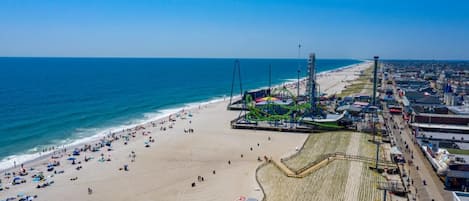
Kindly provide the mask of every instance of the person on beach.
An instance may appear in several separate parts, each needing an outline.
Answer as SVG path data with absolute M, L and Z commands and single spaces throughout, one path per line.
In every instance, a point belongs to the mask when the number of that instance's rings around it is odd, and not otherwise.
M 94 192 L 93 191 L 89 186 L 88 188 L 88 195 L 90 195 Z

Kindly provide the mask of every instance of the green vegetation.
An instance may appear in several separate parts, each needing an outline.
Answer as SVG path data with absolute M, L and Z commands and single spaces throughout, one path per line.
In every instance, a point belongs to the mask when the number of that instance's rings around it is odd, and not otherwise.
M 372 89 L 372 80 L 371 82 L 373 69 L 370 65 L 358 79 L 352 82 L 352 84 L 348 86 L 343 90 L 341 92 L 339 95 L 341 97 L 349 96 L 353 94 L 365 92 L 363 93 L 371 93 Z
M 449 153 L 453 154 L 468 155 L 469 155 L 469 150 L 455 149 L 446 148 Z
M 358 193 L 358 199 L 356 200 L 371 200 L 373 201 L 378 200 L 382 200 L 383 196 L 383 191 L 378 189 L 378 182 L 385 182 L 386 180 L 383 176 L 373 171 L 371 171 L 367 165 L 363 165 L 362 168 L 361 173 L 362 179 L 361 179 L 359 188 Z
M 302 121 L 302 123 L 314 125 L 319 127 L 320 128 L 329 129 L 333 129 L 335 130 L 343 128 L 343 126 L 339 126 L 336 121 L 334 122 L 322 122 L 306 121 Z
M 272 164 L 270 164 L 260 169 L 258 173 L 260 182 L 264 186 L 266 193 L 266 201 L 284 201 L 288 200 L 305 201 L 309 201 L 313 200 L 318 201 L 341 200 L 345 200 L 344 195 L 350 165 L 350 161 L 345 161 L 341 160 L 332 162 L 326 167 L 320 169 L 306 177 L 301 179 L 287 177 L 278 169 Z
M 350 141 L 351 136 L 351 132 L 324 132 L 326 133 L 311 134 L 308 138 L 305 144 L 303 149 L 296 156 L 284 161 L 287 166 L 293 170 L 297 170 L 303 167 L 310 162 L 314 161 L 322 155 L 330 153 L 339 152 L 345 152 Z
M 379 174 L 369 169 L 369 165 L 364 163 L 362 165 L 359 173 L 350 173 L 352 162 L 344 160 L 335 160 L 326 166 L 301 179 L 288 177 L 281 172 L 275 165 L 269 164 L 260 169 L 257 175 L 261 184 L 265 191 L 266 195 L 265 200 L 270 201 L 274 201 L 295 200 L 300 201 L 319 200 L 350 200 L 345 198 L 346 186 L 349 178 L 349 174 L 353 174 L 352 177 L 359 180 L 359 185 L 354 185 L 352 191 L 358 193 L 355 198 L 351 198 L 351 200 L 382 200 L 383 191 L 377 189 L 379 182 L 384 182 L 385 178 Z M 350 132 L 327 132 L 318 134 L 311 134 L 308 138 L 301 152 L 289 159 L 284 161 L 291 169 L 298 169 L 317 159 L 324 154 L 338 152 L 346 152 L 351 140 L 353 134 Z M 368 141 L 373 136 L 361 134 L 359 144 L 359 155 L 369 157 L 374 157 L 376 145 Z
M 369 169 L 369 165 L 363 165 L 361 171 L 362 179 L 360 182 L 360 186 L 358 190 L 358 194 L 359 200 L 381 200 L 384 191 L 377 189 L 378 182 L 384 182 L 387 180 L 383 176 Z M 360 141 L 360 155 L 374 157 L 376 153 L 376 145 L 367 140 L 372 138 L 372 135 L 361 135 L 362 139 Z M 380 150 L 381 157 L 384 153 L 383 149 Z

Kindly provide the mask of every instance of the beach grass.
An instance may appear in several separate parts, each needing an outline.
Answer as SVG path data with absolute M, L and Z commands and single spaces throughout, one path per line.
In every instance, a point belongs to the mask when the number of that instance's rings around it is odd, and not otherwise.
M 378 183 L 381 182 L 385 182 L 386 180 L 383 176 L 369 169 L 369 166 L 366 165 L 362 165 L 360 185 L 358 191 L 358 200 L 363 200 L 378 201 L 383 200 L 383 191 L 378 189 Z
M 387 180 L 383 176 L 371 170 L 369 164 L 364 164 L 362 167 L 360 185 L 358 191 L 358 200 L 383 200 L 383 191 L 377 188 L 379 182 L 384 182 Z M 368 141 L 373 136 L 367 135 L 362 135 L 360 142 L 360 155 L 374 157 L 376 153 L 376 145 Z M 381 156 L 384 152 L 383 149 L 380 149 Z
M 288 177 L 272 164 L 269 164 L 259 170 L 258 174 L 258 178 L 265 190 L 267 201 L 288 200 L 346 200 L 345 195 L 346 187 L 350 172 L 351 161 L 341 160 L 336 160 L 301 179 Z M 346 152 L 348 146 L 351 141 L 352 132 L 326 132 L 328 133 L 312 134 L 306 141 L 303 149 L 296 155 L 284 161 L 291 169 L 298 169 L 317 159 L 320 155 L 329 153 L 340 152 Z M 352 191 L 357 192 L 356 198 L 350 200 L 382 200 L 383 191 L 377 189 L 379 182 L 385 182 L 385 177 L 369 169 L 370 164 L 362 164 L 359 173 L 353 176 L 353 179 L 359 179 L 359 185 L 353 187 Z M 359 147 L 359 155 L 369 157 L 374 157 L 376 148 L 376 145 L 368 141 L 372 136 L 361 133 L 359 143 L 355 145 Z
M 453 154 L 468 155 L 469 155 L 469 150 L 456 149 L 446 148 L 449 153 Z
M 262 168 L 259 172 L 260 181 L 264 187 L 266 192 L 266 201 L 283 201 L 288 200 L 307 201 L 314 200 L 318 201 L 335 200 L 344 200 L 344 194 L 346 182 L 350 165 L 350 161 L 333 161 L 326 168 L 322 168 L 301 179 L 287 177 L 278 169 L 274 165 L 270 164 Z
M 324 132 L 326 133 L 311 134 L 307 140 L 305 144 L 303 149 L 294 157 L 293 157 L 283 161 L 290 169 L 297 170 L 303 167 L 310 162 L 314 161 L 322 155 L 330 153 L 339 152 L 345 152 L 350 141 L 351 136 L 351 132 Z
M 339 96 L 342 97 L 348 96 L 359 93 L 371 93 L 372 91 L 372 77 L 373 69 L 371 65 L 369 67 L 365 69 L 358 79 L 354 80 L 351 84 L 351 85 L 346 86 L 346 88 L 342 90 Z

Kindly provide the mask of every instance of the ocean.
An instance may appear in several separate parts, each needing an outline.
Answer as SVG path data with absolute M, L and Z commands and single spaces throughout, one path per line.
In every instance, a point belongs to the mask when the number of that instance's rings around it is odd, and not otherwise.
M 48 147 L 76 144 L 115 131 L 153 120 L 186 107 L 192 106 L 229 97 L 231 88 L 234 59 L 136 58 L 0 58 L 0 169 L 11 166 L 14 159 L 19 163 L 38 157 L 37 153 Z M 294 59 L 240 59 L 242 86 L 246 91 L 269 85 L 269 64 L 272 70 L 272 84 L 280 84 L 296 78 L 298 68 L 302 77 L 306 76 L 306 60 Z M 359 60 L 341 59 L 317 59 L 316 66 L 318 73 L 363 62 Z M 236 82 L 235 93 L 239 96 L 239 84 Z

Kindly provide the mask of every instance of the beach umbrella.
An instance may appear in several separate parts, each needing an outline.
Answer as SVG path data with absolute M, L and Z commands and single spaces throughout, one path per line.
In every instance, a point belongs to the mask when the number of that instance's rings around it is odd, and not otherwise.
M 13 184 L 17 184 L 21 183 L 22 179 L 19 177 L 15 177 L 13 180 Z
M 274 97 L 262 97 L 264 98 L 259 98 L 255 100 L 256 102 L 269 101 L 273 101 L 280 100 L 278 98 Z
M 38 182 L 42 179 L 39 177 L 35 177 L 31 180 L 34 182 Z
M 72 161 L 77 159 L 73 157 L 70 157 L 66 160 L 72 160 Z

